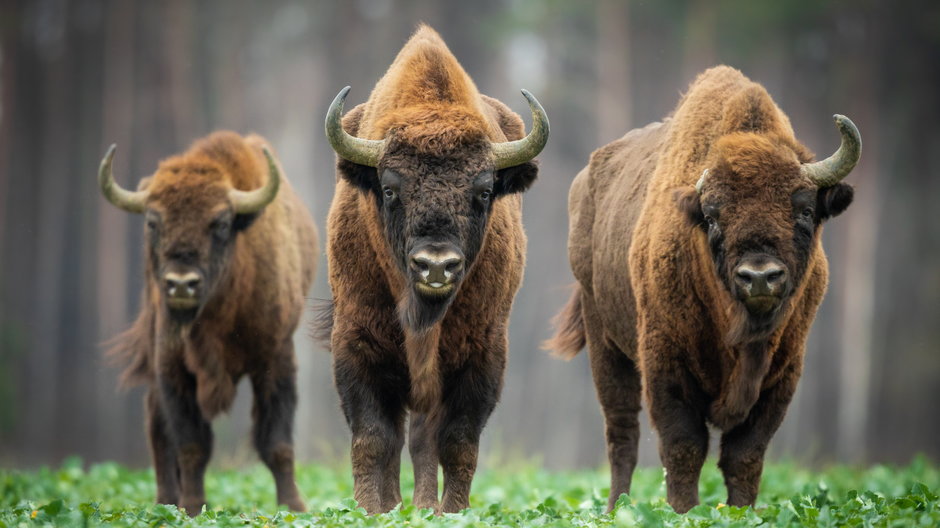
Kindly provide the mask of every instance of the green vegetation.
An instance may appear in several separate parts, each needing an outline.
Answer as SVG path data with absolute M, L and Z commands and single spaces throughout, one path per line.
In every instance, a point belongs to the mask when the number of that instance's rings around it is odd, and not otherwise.
M 633 497 L 622 497 L 613 515 L 604 515 L 608 477 L 605 471 L 549 472 L 532 465 L 482 470 L 474 481 L 471 510 L 441 518 L 414 508 L 407 497 L 403 506 L 387 515 L 369 517 L 353 502 L 349 466 L 306 465 L 299 468 L 298 482 L 312 512 L 296 514 L 274 509 L 273 483 L 266 469 L 258 465 L 246 470 L 211 471 L 206 483 L 211 508 L 192 521 L 175 507 L 151 504 L 154 490 L 153 471 L 128 469 L 113 463 L 95 465 L 85 470 L 77 459 L 65 463 L 62 468 L 23 472 L 0 470 L 0 528 L 19 526 L 267 526 L 633 526 L 697 527 L 728 526 L 940 526 L 940 469 L 921 457 L 905 467 L 876 466 L 861 470 L 838 466 L 816 473 L 788 463 L 766 466 L 757 509 L 722 506 L 725 494 L 721 477 L 713 463 L 707 464 L 700 484 L 703 503 L 685 515 L 677 515 L 666 503 L 661 469 L 639 469 L 633 479 Z M 404 469 L 403 492 L 410 496 L 410 478 Z

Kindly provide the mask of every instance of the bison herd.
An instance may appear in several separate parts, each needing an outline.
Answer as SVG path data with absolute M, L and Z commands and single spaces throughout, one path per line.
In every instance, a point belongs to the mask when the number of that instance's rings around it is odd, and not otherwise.
M 642 393 L 658 436 L 670 505 L 683 513 L 698 503 L 698 478 L 708 450 L 709 425 L 721 432 L 720 466 L 732 505 L 754 505 L 767 445 L 781 422 L 800 376 L 807 333 L 826 289 L 828 269 L 821 243 L 822 222 L 846 210 L 854 189 L 842 181 L 859 160 L 862 140 L 849 118 L 834 116 L 843 142 L 833 155 L 819 162 L 795 137 L 788 119 L 762 86 L 722 65 L 700 74 L 670 115 L 596 150 L 570 187 L 568 253 L 576 284 L 570 301 L 556 319 L 557 332 L 544 346 L 567 359 L 586 347 L 606 426 L 607 452 L 612 471 L 608 509 L 629 489 L 637 458 Z M 320 329 L 329 338 L 335 383 L 352 436 L 351 452 L 355 499 L 370 513 L 386 512 L 401 502 L 400 457 L 406 438 L 414 469 L 414 504 L 440 513 L 467 509 L 482 431 L 499 398 L 507 360 L 509 313 L 524 273 L 526 242 L 521 220 L 521 195 L 537 179 L 536 157 L 547 143 L 550 122 L 537 99 L 524 90 L 534 122 L 527 135 L 521 118 L 500 101 L 481 94 L 436 32 L 423 25 L 410 39 L 365 102 L 344 114 L 347 86 L 327 109 L 326 136 L 337 155 L 336 188 L 327 222 L 326 254 L 333 301 Z M 318 258 L 317 230 L 265 139 L 218 131 L 165 161 L 133 191 L 119 187 L 112 174 L 113 145 L 101 163 L 98 180 L 102 195 L 116 207 L 145 216 L 145 283 L 140 312 L 132 327 L 115 339 L 108 354 L 124 363 L 123 383 L 146 385 L 146 426 L 160 503 L 175 504 L 196 516 L 206 502 L 203 481 L 212 448 L 211 419 L 231 406 L 239 379 L 247 375 L 253 390 L 253 444 L 274 477 L 278 503 L 300 511 L 306 507 L 295 482 L 292 431 L 297 392 L 293 341 Z M 438 496 L 438 468 L 443 470 L 443 495 Z

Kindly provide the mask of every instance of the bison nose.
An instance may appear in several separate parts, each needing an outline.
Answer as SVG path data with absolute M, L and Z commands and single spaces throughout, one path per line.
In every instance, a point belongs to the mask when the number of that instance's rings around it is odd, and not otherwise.
M 745 262 L 738 266 L 735 271 L 735 280 L 741 288 L 745 290 L 749 296 L 781 296 L 787 280 L 787 272 L 783 265 L 774 261 L 765 261 L 761 263 Z
M 176 273 L 171 271 L 163 275 L 163 280 L 166 291 L 167 300 L 173 308 L 187 308 L 194 304 L 199 297 L 199 287 L 202 282 L 202 279 L 197 272 L 192 271 L 185 273 Z
M 418 274 L 422 282 L 436 288 L 452 283 L 463 268 L 463 258 L 456 252 L 452 250 L 445 250 L 438 253 L 423 249 L 412 254 L 410 262 L 412 269 Z

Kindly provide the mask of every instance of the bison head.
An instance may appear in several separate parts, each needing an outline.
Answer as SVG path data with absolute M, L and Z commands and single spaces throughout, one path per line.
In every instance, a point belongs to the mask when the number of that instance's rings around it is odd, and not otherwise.
M 855 125 L 846 117 L 836 114 L 835 119 L 842 136 L 841 146 L 835 154 L 822 161 L 801 163 L 800 158 L 808 158 L 808 153 L 790 137 L 768 133 L 737 132 L 721 137 L 705 171 L 701 175 L 694 189 L 682 194 L 680 201 L 690 220 L 705 232 L 718 277 L 744 309 L 727 338 L 731 343 L 765 338 L 776 329 L 781 310 L 803 279 L 816 244 L 820 225 L 826 220 L 843 212 L 852 202 L 853 188 L 841 181 L 857 163 L 861 150 L 861 140 Z
M 348 181 L 374 198 L 391 252 L 409 287 L 401 305 L 403 324 L 415 330 L 427 329 L 442 317 L 471 267 L 482 246 L 489 216 L 496 201 L 506 195 L 523 191 L 534 181 L 538 170 L 532 160 L 542 149 L 547 141 L 549 126 L 546 114 L 536 99 L 523 89 L 533 115 L 533 128 L 529 135 L 516 141 L 490 142 L 482 118 L 462 106 L 428 105 L 399 110 L 388 125 L 388 133 L 383 140 L 360 139 L 349 134 L 342 128 L 341 119 L 348 86 L 334 98 L 326 119 L 326 131 L 332 146 L 340 157 L 340 174 Z
M 268 163 L 269 177 L 264 187 L 248 192 L 233 189 L 220 166 L 205 160 L 193 162 L 183 157 L 172 158 L 162 163 L 154 175 L 141 181 L 138 191 L 125 190 L 118 185 L 112 176 L 112 162 L 116 147 L 112 145 L 101 163 L 98 180 L 103 195 L 114 205 L 128 212 L 143 214 L 145 218 L 146 253 L 151 276 L 169 315 L 176 321 L 187 322 L 195 318 L 227 273 L 237 234 L 250 225 L 260 211 L 276 197 L 280 180 L 277 166 L 268 150 L 263 149 Z

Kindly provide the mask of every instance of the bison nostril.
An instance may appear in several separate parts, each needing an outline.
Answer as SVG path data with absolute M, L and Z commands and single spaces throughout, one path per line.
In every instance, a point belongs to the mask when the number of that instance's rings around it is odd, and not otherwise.
M 454 257 L 444 262 L 444 272 L 445 276 L 449 278 L 452 275 L 460 272 L 463 267 L 463 263 L 462 259 Z
M 766 279 L 769 284 L 774 284 L 782 281 L 785 277 L 785 272 L 781 269 L 776 270 L 771 270 L 766 273 Z
M 737 278 L 741 280 L 747 284 L 749 284 L 753 281 L 754 275 L 753 270 L 745 269 L 738 269 L 736 273 Z

